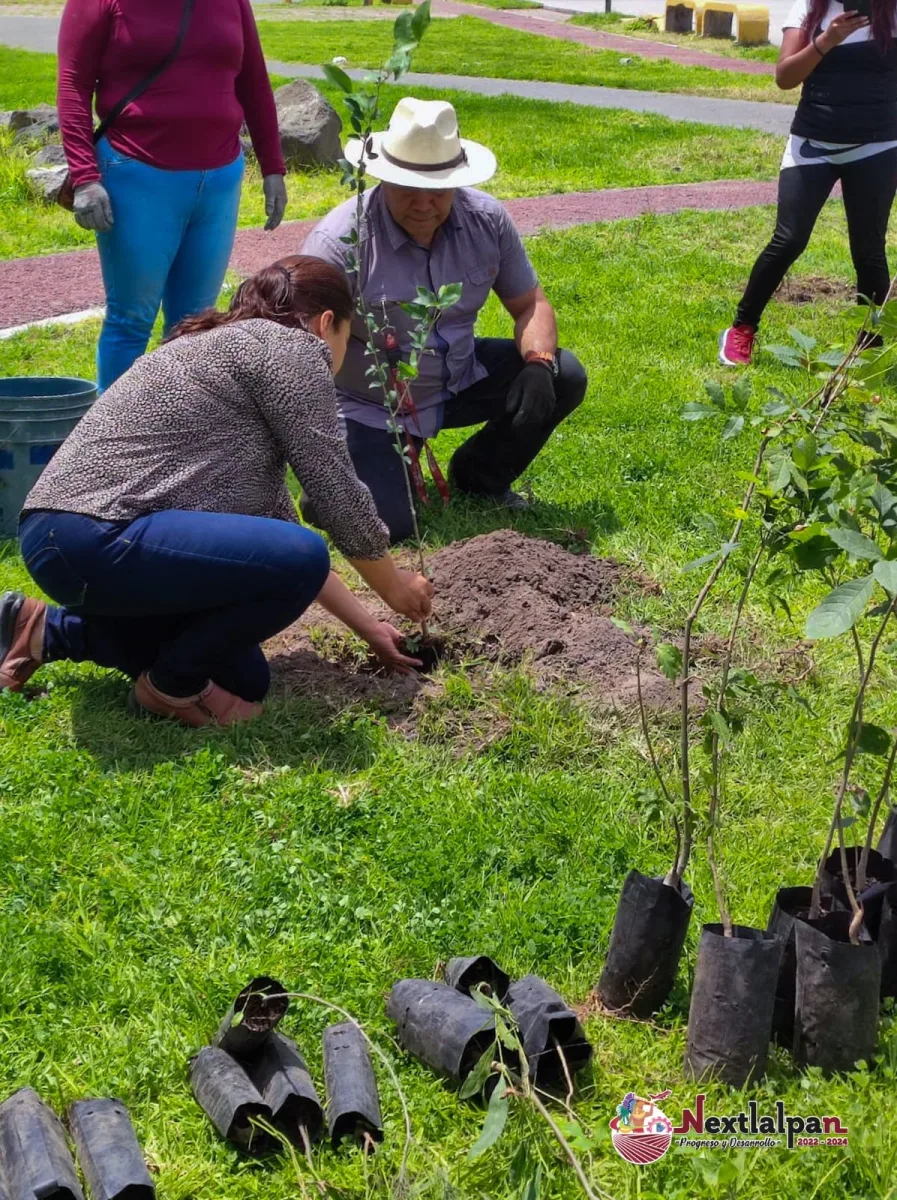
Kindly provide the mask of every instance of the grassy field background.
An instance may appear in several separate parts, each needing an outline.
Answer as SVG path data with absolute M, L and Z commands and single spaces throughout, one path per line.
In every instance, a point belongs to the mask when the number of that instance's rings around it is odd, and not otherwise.
M 728 130 L 675 122 L 648 114 L 612 110 L 596 113 L 574 105 L 414 89 L 419 97 L 449 99 L 456 107 L 464 135 L 488 144 L 498 156 L 499 170 L 487 189 L 502 199 L 539 194 L 665 183 L 684 183 L 721 178 L 773 178 L 778 166 L 781 138 L 746 130 Z M 0 133 L 0 260 L 89 246 L 93 236 L 77 227 L 68 212 L 39 202 L 32 196 L 24 173 L 31 162 L 23 149 L 13 151 L 11 138 Z M 0 48 L 0 109 L 52 102 L 55 94 L 55 57 Z M 290 174 L 288 218 L 296 219 L 322 216 L 344 198 L 336 170 Z M 241 205 L 240 226 L 264 225 L 264 210 L 260 174 L 251 163 Z M 406 90 L 395 86 L 383 90 L 383 111 L 388 114 Z M 341 108 L 338 92 L 327 84 L 322 89 L 336 107 Z
M 300 1188 L 286 1163 L 249 1163 L 220 1142 L 189 1096 L 184 1067 L 243 982 L 260 970 L 349 1007 L 394 1057 L 414 1120 L 413 1196 L 518 1200 L 524 1180 L 541 1168 L 541 1197 L 564 1200 L 579 1193 L 549 1136 L 523 1111 L 513 1114 L 506 1138 L 474 1165 L 465 1161 L 483 1116 L 391 1048 L 383 998 L 397 977 L 424 974 L 455 953 L 490 952 L 516 974 L 536 969 L 573 1000 L 584 1001 L 600 970 L 620 885 L 627 869 L 662 870 L 672 847 L 669 833 L 642 820 L 638 795 L 648 778 L 642 742 L 631 722 L 534 689 L 525 674 L 502 674 L 469 662 L 444 669 L 418 706 L 415 736 L 391 727 L 377 707 L 327 712 L 318 697 L 274 694 L 262 721 L 246 729 L 192 732 L 146 724 L 127 715 L 125 681 L 92 668 L 60 663 L 43 670 L 38 698 L 0 696 L 0 940 L 0 1093 L 29 1082 L 59 1106 L 80 1094 L 119 1094 L 130 1106 L 165 1200 L 280 1200 L 314 1191 L 307 1168 Z M 563 341 L 580 355 L 591 373 L 588 400 L 537 460 L 530 477 L 540 504 L 517 528 L 557 540 L 583 527 L 593 550 L 639 565 L 658 581 L 657 593 L 633 596 L 620 612 L 675 630 L 695 583 L 680 564 L 716 544 L 707 521 L 725 522 L 751 449 L 679 420 L 681 404 L 700 395 L 704 378 L 719 377 L 714 344 L 772 219 L 765 209 L 737 213 L 651 217 L 529 239 L 530 252 L 558 312 Z M 767 1107 L 782 1098 L 790 1111 L 837 1113 L 850 1128 L 850 1151 L 672 1152 L 659 1164 L 639 1171 L 618 1160 L 607 1140 L 607 1123 L 626 1091 L 673 1089 L 668 1113 L 694 1101 L 681 1073 L 688 986 L 700 920 L 714 919 L 709 874 L 699 853 L 690 876 L 699 904 L 677 992 L 654 1026 L 588 1019 L 597 1057 L 577 1105 L 593 1143 L 592 1182 L 614 1200 L 692 1200 L 696 1197 L 885 1200 L 897 1194 L 897 1035 L 886 1016 L 876 1068 L 831 1082 L 798 1074 L 780 1052 L 751 1096 Z M 797 595 L 794 626 L 753 608 L 739 656 L 760 671 L 768 686 L 734 753 L 723 850 L 735 919 L 764 925 L 775 887 L 808 879 L 822 838 L 849 683 L 845 648 L 818 648 L 815 669 L 794 694 L 791 662 L 811 595 Z M 401 1152 L 398 1106 L 381 1072 L 388 1142 L 367 1169 L 353 1153 L 316 1155 L 317 1169 L 340 1197 L 385 1196 Z M 0 344 L 4 370 L 91 372 L 95 324 L 65 331 L 37 330 Z M 781 341 L 789 323 L 844 345 L 859 317 L 831 303 L 798 309 L 774 303 L 765 336 Z M 849 279 L 842 214 L 827 209 L 800 272 Z M 471 505 L 424 517 L 430 546 L 510 522 L 506 515 Z M 322 1014 L 299 1004 L 287 1022 L 318 1074 Z M 897 720 L 892 655 L 866 718 L 887 725 Z M 766 384 L 793 385 L 793 375 L 763 354 L 753 374 L 759 404 Z M 0 563 L 2 586 L 29 585 L 14 549 Z M 707 613 L 704 632 L 723 627 L 734 581 Z M 742 1098 L 711 1085 L 708 1108 L 736 1112 Z M 509 321 L 490 305 L 480 331 L 507 334 Z M 436 442 L 443 461 L 462 434 Z
M 579 44 L 500 27 L 474 16 L 448 19 L 435 18 L 414 60 L 414 71 L 606 86 L 732 98 L 781 101 L 782 97 L 771 77 L 746 75 L 713 68 L 683 66 L 665 59 L 647 59 L 608 50 L 595 50 Z M 326 62 L 338 55 L 345 56 L 352 67 L 375 67 L 385 60 L 392 44 L 389 23 L 325 22 L 273 22 L 260 20 L 259 29 L 266 54 L 272 59 L 316 64 Z

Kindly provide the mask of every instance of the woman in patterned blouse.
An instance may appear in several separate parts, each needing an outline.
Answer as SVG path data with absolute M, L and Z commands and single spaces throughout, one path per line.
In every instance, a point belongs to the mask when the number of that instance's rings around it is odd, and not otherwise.
M 315 258 L 293 255 L 243 283 L 226 314 L 212 310 L 183 322 L 164 346 L 140 360 L 102 395 L 54 457 L 28 497 L 19 529 L 23 559 L 34 580 L 59 606 L 10 592 L 0 600 L 0 688 L 19 690 L 42 663 L 59 660 L 88 661 L 121 670 L 136 680 L 134 695 L 141 709 L 195 726 L 246 720 L 258 715 L 271 678 L 260 644 L 294 622 L 315 600 L 366 640 L 384 662 L 403 669 L 416 664 L 401 653 L 399 631 L 371 616 L 330 569 L 328 548 L 321 536 L 300 524 L 284 476 L 290 465 L 331 539 L 378 595 L 395 611 L 419 622 L 430 613 L 432 585 L 422 576 L 398 569 L 388 551 L 388 536 L 367 489 L 356 476 L 341 428 L 333 382 L 347 343 L 353 301 L 342 272 Z

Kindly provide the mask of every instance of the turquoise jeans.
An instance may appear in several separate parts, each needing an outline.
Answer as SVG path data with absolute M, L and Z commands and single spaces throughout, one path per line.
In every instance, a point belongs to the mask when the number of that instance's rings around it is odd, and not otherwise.
M 225 167 L 204 171 L 165 171 L 120 154 L 104 138 L 97 145 L 98 164 L 111 201 L 115 225 L 109 232 L 96 235 L 106 295 L 106 316 L 99 341 L 97 367 L 100 390 L 109 387 L 145 351 L 161 305 L 167 332 L 184 317 L 215 305 L 227 269 L 236 228 L 244 165 L 242 155 Z

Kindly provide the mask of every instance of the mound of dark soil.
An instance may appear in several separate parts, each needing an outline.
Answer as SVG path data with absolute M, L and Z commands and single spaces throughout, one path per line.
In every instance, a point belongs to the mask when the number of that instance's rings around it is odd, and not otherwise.
M 540 683 L 573 686 L 612 708 L 636 704 L 635 643 L 609 619 L 624 582 L 642 584 L 614 560 L 573 554 L 554 543 L 504 529 L 447 546 L 430 557 L 429 567 L 436 590 L 434 624 L 446 646 L 446 661 L 468 652 L 504 666 L 521 665 L 532 672 Z M 419 674 L 399 675 L 377 670 L 354 655 L 331 618 L 316 608 L 300 623 L 280 635 L 266 647 L 275 677 L 295 692 L 338 708 L 360 701 L 374 704 L 394 725 L 409 715 L 421 690 L 431 684 Z M 652 707 L 669 707 L 676 703 L 674 689 L 664 677 L 646 665 L 641 673 L 644 699 Z M 308 627 L 329 631 L 316 650 Z
M 777 291 L 775 298 L 782 302 L 797 305 L 805 305 L 827 300 L 849 303 L 855 299 L 855 288 L 843 280 L 822 276 L 796 276 L 785 279 Z
M 451 545 L 433 555 L 429 563 L 436 590 L 436 615 L 443 632 L 477 640 L 485 656 L 505 664 L 526 663 L 541 682 L 569 681 L 612 707 L 636 703 L 635 647 L 631 638 L 613 624 L 609 614 L 624 580 L 624 568 L 613 560 L 573 554 L 551 542 L 524 536 L 507 529 Z M 650 669 L 643 669 L 643 693 L 648 704 L 663 707 L 675 703 L 675 693 L 665 677 Z

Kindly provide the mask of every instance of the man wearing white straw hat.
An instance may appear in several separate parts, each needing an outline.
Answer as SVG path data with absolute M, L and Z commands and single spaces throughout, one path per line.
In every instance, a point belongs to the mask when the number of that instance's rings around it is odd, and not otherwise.
M 404 403 L 400 420 L 415 463 L 422 444 L 441 429 L 482 425 L 453 455 L 448 481 L 457 493 L 485 497 L 517 510 L 528 503 L 510 487 L 535 458 L 559 423 L 583 401 L 587 384 L 585 369 L 571 353 L 558 349 L 556 318 L 504 205 L 474 187 L 493 177 L 497 160 L 486 147 L 460 137 L 454 108 L 448 103 L 407 98 L 399 101 L 386 132 L 374 135 L 366 157 L 367 171 L 381 183 L 365 193 L 365 227 L 358 283 L 368 306 L 390 330 L 381 340 L 384 354 L 407 359 L 413 322 L 400 305 L 415 298 L 417 286 L 437 291 L 442 284 L 462 283 L 461 301 L 441 315 L 422 357 L 410 404 Z M 379 391 L 371 390 L 364 322 L 357 318 L 343 368 L 336 379 L 351 454 L 359 477 L 367 484 L 395 542 L 411 535 L 412 523 L 403 471 Z M 345 268 L 346 240 L 355 222 L 354 197 L 331 212 L 311 233 L 302 250 Z M 514 321 L 514 339 L 474 338 L 475 321 L 493 290 Z M 346 158 L 357 163 L 362 148 L 357 140 L 346 145 Z

